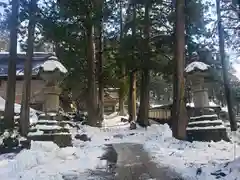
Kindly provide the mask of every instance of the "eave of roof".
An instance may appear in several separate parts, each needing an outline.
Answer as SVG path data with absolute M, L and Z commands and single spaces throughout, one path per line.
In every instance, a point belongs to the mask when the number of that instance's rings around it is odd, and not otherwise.
M 0 79 L 3 80 L 7 80 L 8 76 L 8 72 L 7 74 L 8 68 L 8 61 L 9 60 L 5 59 L 9 57 L 9 53 L 7 52 L 0 52 L 0 68 L 2 68 L 2 72 L 0 72 Z M 53 56 L 53 53 L 41 52 L 35 52 L 34 55 L 33 60 L 32 58 L 33 68 L 31 69 L 35 69 L 37 65 L 38 66 L 39 66 L 45 62 L 49 57 Z M 25 78 L 23 77 L 24 69 L 24 61 L 25 61 L 27 57 L 26 58 L 26 53 L 20 52 L 22 53 L 18 53 L 18 58 L 20 58 L 16 61 L 17 65 L 19 68 L 17 71 L 16 78 L 17 80 L 21 80 Z M 32 77 L 32 79 L 40 79 L 40 78 L 37 74 L 33 74 Z

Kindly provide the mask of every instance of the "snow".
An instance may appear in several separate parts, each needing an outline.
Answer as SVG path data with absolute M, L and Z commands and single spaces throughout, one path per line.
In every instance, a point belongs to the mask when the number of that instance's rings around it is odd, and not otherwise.
M 57 113 L 47 113 L 47 115 L 52 116 L 57 116 Z
M 221 107 L 221 110 L 225 112 L 228 112 L 228 107 L 226 105 L 225 107 Z
M 210 130 L 219 129 L 225 129 L 227 128 L 223 125 L 216 125 L 218 126 L 214 126 L 200 127 L 195 127 L 187 128 L 187 130 L 204 130 L 209 129 L 207 130 L 212 129 Z
M 28 136 L 34 136 L 43 135 L 45 133 L 42 131 L 38 130 L 35 132 L 30 132 L 29 131 Z
M 187 124 L 191 125 L 198 124 L 213 123 L 223 123 L 223 121 L 221 120 L 211 120 L 213 121 L 209 120 L 206 120 L 202 121 L 190 122 Z
M 104 128 L 109 127 L 113 127 L 126 126 L 124 125 L 128 126 L 130 124 L 127 122 L 121 122 L 121 118 L 125 118 L 128 119 L 128 116 L 120 116 L 116 115 L 119 113 L 115 112 L 109 115 L 105 115 L 104 118 L 103 124 L 102 122 Z
M 240 164 L 240 159 L 234 160 L 234 148 L 238 154 L 240 147 L 230 142 L 221 141 L 219 142 L 192 142 L 180 141 L 172 137 L 172 133 L 168 125 L 164 125 L 152 124 L 147 130 L 139 127 L 135 130 L 129 131 L 129 124 L 121 122 L 122 117 L 112 113 L 110 116 L 105 116 L 103 128 L 96 128 L 83 125 L 79 130 L 72 130 L 73 136 L 78 133 L 85 133 L 91 138 L 91 142 L 83 142 L 79 140 L 73 140 L 73 147 L 61 148 L 51 142 L 32 142 L 31 149 L 22 151 L 13 158 L 9 158 L 5 155 L 0 155 L 0 173 L 1 179 L 14 180 L 28 180 L 32 179 L 37 180 L 63 180 L 63 175 L 70 174 L 76 174 L 82 179 L 87 179 L 85 176 L 89 169 L 94 169 L 98 167 L 105 167 L 105 164 L 97 158 L 103 154 L 103 145 L 113 143 L 136 143 L 143 144 L 145 150 L 149 152 L 153 161 L 163 166 L 170 167 L 184 176 L 184 179 L 189 179 L 210 180 L 216 177 L 210 174 L 220 169 L 226 173 L 225 177 L 219 179 L 234 180 L 240 176 L 239 168 Z M 198 175 L 195 174 L 198 168 L 202 168 L 202 173 Z M 226 166 L 226 162 L 230 163 Z
M 209 104 L 210 107 L 219 107 L 221 105 L 218 105 L 212 101 L 210 101 Z
M 153 108 L 162 107 L 164 105 L 160 104 L 151 104 L 150 107 Z
M 186 106 L 194 107 L 195 106 L 193 102 L 189 103 L 186 103 Z
M 57 130 L 62 129 L 62 127 L 57 125 L 41 125 L 37 124 L 35 127 L 36 129 L 45 130 Z
M 194 61 L 196 62 L 193 62 L 188 65 L 187 66 L 185 69 L 185 70 L 187 73 L 191 72 L 195 70 L 199 70 L 204 71 L 208 69 L 209 69 L 210 66 L 202 62 Z
M 67 70 L 59 61 L 55 60 L 48 60 L 44 62 L 41 66 L 42 67 L 44 71 L 53 71 L 57 69 L 61 72 L 63 73 L 67 73 L 68 72 Z
M 50 123 L 58 123 L 58 121 L 56 120 L 44 120 L 40 119 L 42 120 L 38 120 L 38 123 L 47 123 L 45 124 Z
M 219 107 L 221 105 L 218 105 L 214 102 L 213 101 L 209 101 L 209 107 Z M 191 107 L 195 107 L 194 102 L 190 102 L 192 103 L 187 103 L 186 105 Z
M 238 58 L 238 61 L 232 61 L 232 66 L 235 70 L 236 72 L 232 75 L 235 75 L 239 80 L 240 78 L 240 66 L 239 62 L 240 62 Z
M 206 115 L 196 116 L 189 118 L 192 120 L 203 118 L 208 118 L 215 117 L 219 117 L 215 114 L 211 115 Z
M 36 111 L 34 109 L 30 108 L 30 124 L 36 123 L 38 120 L 38 116 L 37 118 Z M 5 99 L 3 99 L 0 95 L 0 111 L 4 111 L 5 107 Z M 14 105 L 15 110 L 14 108 L 15 113 L 20 113 L 21 109 L 21 105 L 16 103 Z

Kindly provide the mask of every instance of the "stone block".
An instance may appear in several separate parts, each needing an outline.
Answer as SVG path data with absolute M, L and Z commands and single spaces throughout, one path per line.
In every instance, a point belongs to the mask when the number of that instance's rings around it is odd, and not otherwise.
M 213 123 L 209 122 L 205 122 L 207 123 L 203 123 L 195 124 L 196 123 L 192 124 L 188 124 L 189 129 L 190 128 L 195 127 L 205 127 L 214 126 L 218 126 L 223 124 L 223 122 L 211 122 Z
M 207 119 L 209 121 L 218 120 L 218 116 L 216 114 L 214 115 L 204 115 L 192 117 L 189 119 L 189 122 L 206 121 Z
M 80 134 L 82 135 L 78 134 L 75 136 L 75 138 L 80 140 L 83 141 L 91 141 L 91 138 L 89 137 L 85 134 Z
M 215 141 L 215 142 L 223 140 L 228 142 L 231 140 L 228 137 L 226 130 L 227 129 L 197 129 L 195 130 L 187 130 L 187 136 L 189 141 L 205 141 L 209 142 L 211 141 Z
M 59 147 L 63 147 L 72 146 L 72 141 L 71 134 L 57 134 L 59 135 L 54 135 L 54 139 L 53 142 L 57 144 Z
M 72 141 L 71 134 L 64 134 L 58 133 L 60 134 L 47 134 L 39 135 L 29 136 L 28 139 L 35 141 L 51 141 L 55 143 L 60 147 L 63 147 L 72 146 Z

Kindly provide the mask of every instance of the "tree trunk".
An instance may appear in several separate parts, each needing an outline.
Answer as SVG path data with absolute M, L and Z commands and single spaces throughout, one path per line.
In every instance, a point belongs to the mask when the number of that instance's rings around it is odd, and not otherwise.
M 30 11 L 29 18 L 28 30 L 27 49 L 27 60 L 25 60 L 24 69 L 24 81 L 22 97 L 21 105 L 20 124 L 20 131 L 22 136 L 27 136 L 29 125 L 30 102 L 31 92 L 31 87 L 32 67 L 32 61 L 34 45 L 34 35 L 36 22 L 35 19 L 36 19 L 35 15 L 37 7 L 37 0 L 31 0 L 29 7 Z
M 172 113 L 173 127 L 173 135 L 175 138 L 182 139 L 182 140 L 186 139 L 186 129 L 188 121 L 186 106 L 184 99 L 185 82 L 184 76 L 185 60 L 185 19 L 184 9 L 185 7 L 185 0 L 180 0 L 176 1 L 176 17 L 175 38 L 175 45 L 174 64 L 175 62 L 174 71 L 174 85 L 173 83 L 174 89 L 174 96 Z
M 124 116 L 125 114 L 124 110 L 125 108 L 124 109 L 125 95 L 126 94 L 125 91 L 126 83 L 125 70 L 125 66 L 122 62 L 121 65 L 121 76 L 122 76 L 120 80 L 119 93 L 119 114 L 120 116 Z
M 97 54 L 98 70 L 98 108 L 100 119 L 102 122 L 104 118 L 104 87 L 102 73 L 103 75 L 103 35 L 102 37 L 103 31 L 103 0 L 100 1 L 96 1 L 97 9 L 97 13 L 98 23 L 96 29 L 97 41 L 96 39 L 97 45 Z
M 220 0 L 216 0 L 217 13 L 218 25 L 219 43 L 220 57 L 222 66 L 223 80 L 224 82 L 225 96 L 227 104 L 229 117 L 231 129 L 231 131 L 236 131 L 237 129 L 237 125 L 235 117 L 233 102 L 232 96 L 232 92 L 230 86 L 230 79 L 229 81 L 227 66 L 225 58 L 225 53 L 224 34 L 224 30 L 222 26 L 221 14 L 220 5 Z
M 129 75 L 130 82 L 129 83 L 129 121 L 136 121 L 136 82 L 137 74 L 135 70 L 133 71 L 131 71 Z M 132 60 L 134 63 L 135 59 L 135 48 L 136 30 L 136 5 L 134 1 L 131 5 L 132 7 L 132 41 L 133 41 L 132 46 Z
M 16 69 L 17 49 L 17 39 L 18 23 L 18 19 L 19 13 L 18 15 L 19 7 L 19 0 L 13 0 L 12 3 L 12 12 L 10 24 L 11 25 L 10 34 L 10 53 L 8 67 L 8 80 L 6 92 L 5 112 L 4 113 L 4 124 L 5 128 L 10 128 L 10 129 L 14 128 L 14 109 L 16 85 Z
M 87 47 L 86 46 L 87 56 L 87 61 L 88 71 L 87 73 L 88 79 L 87 83 L 88 87 L 87 95 L 88 93 L 87 102 L 88 122 L 89 125 L 91 126 L 95 126 L 99 125 L 99 120 L 97 108 L 97 94 L 96 81 L 96 77 L 95 70 L 96 72 L 95 56 L 94 37 L 93 38 L 94 28 L 92 22 L 88 22 L 86 26 L 86 37 L 87 43 L 86 41 Z M 90 18 L 91 16 L 87 17 Z
M 131 72 L 130 72 L 129 76 L 130 80 L 129 87 L 129 106 L 128 104 L 129 108 L 129 121 L 134 122 L 136 121 L 136 73 L 137 72 L 133 71 Z
M 125 114 L 124 110 L 125 94 L 126 79 L 125 75 L 126 77 L 125 67 L 125 63 L 121 57 L 120 62 L 121 60 L 120 65 L 120 76 L 121 76 L 119 88 L 119 114 L 120 116 L 124 116 Z M 123 37 L 123 28 L 122 5 L 122 0 L 120 0 L 120 57 L 122 53 L 122 48 L 121 44 Z
M 145 39 L 144 46 L 144 56 L 142 74 L 141 80 L 140 105 L 139 110 L 138 121 L 139 125 L 144 126 L 144 127 L 149 126 L 148 114 L 149 108 L 149 88 L 150 78 L 149 69 L 145 68 L 147 63 L 148 63 L 150 59 L 149 48 L 149 44 L 150 26 L 150 21 L 149 17 L 150 3 L 149 1 L 146 1 L 145 7 L 145 11 L 144 20 L 145 21 L 144 34 Z
M 139 112 L 137 120 L 139 125 L 145 127 L 150 125 L 149 122 L 148 118 L 149 104 L 149 88 L 150 78 L 149 71 L 148 69 L 144 69 L 143 71 L 142 69 L 141 86 L 140 99 L 140 103 Z

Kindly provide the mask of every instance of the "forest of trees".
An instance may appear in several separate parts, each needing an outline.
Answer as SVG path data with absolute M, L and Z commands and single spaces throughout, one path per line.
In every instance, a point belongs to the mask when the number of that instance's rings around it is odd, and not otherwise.
M 2 15 L 1 30 L 10 32 L 10 54 L 7 96 L 5 112 L 6 128 L 13 128 L 14 100 L 15 96 L 16 66 L 15 61 L 17 54 L 17 33 L 21 39 L 21 47 L 27 52 L 27 60 L 25 64 L 24 83 L 21 117 L 21 127 L 22 135 L 26 135 L 28 126 L 31 70 L 31 61 L 34 49 L 42 45 L 52 45 L 56 55 L 70 72 L 62 84 L 64 91 L 72 95 L 72 100 L 77 102 L 84 91 L 87 95 L 88 124 L 92 126 L 99 126 L 103 119 L 104 87 L 114 87 L 119 88 L 119 114 L 124 115 L 124 103 L 128 104 L 129 121 L 133 122 L 137 121 L 141 126 L 148 126 L 149 90 L 154 91 L 159 97 L 159 87 L 173 92 L 173 118 L 177 121 L 173 126 L 173 135 L 180 139 L 184 139 L 186 135 L 187 118 L 185 93 L 187 86 L 185 82 L 184 69 L 195 52 L 204 57 L 208 51 L 211 56 L 207 64 L 218 65 L 219 50 L 218 45 L 217 21 L 212 15 L 216 10 L 214 1 L 196 0 L 88 0 L 46 0 L 42 1 L 34 0 L 12 0 L 9 4 L 1 3 L 5 10 Z M 222 18 L 226 48 L 239 54 L 239 11 L 237 2 L 221 1 Z M 214 84 L 216 88 L 215 98 L 225 101 L 222 97 L 222 92 L 216 93 L 223 87 L 222 78 L 219 78 L 218 83 Z M 136 98 L 140 96 L 140 103 L 139 112 L 136 112 Z M 238 92 L 239 82 L 234 81 L 235 92 Z

